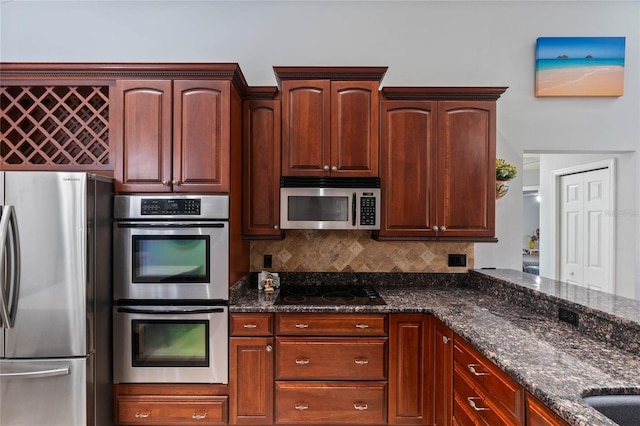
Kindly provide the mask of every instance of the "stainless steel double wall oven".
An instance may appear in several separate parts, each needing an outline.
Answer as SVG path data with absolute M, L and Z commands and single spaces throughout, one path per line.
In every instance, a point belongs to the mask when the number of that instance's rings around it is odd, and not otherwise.
M 114 357 L 114 382 L 119 383 L 228 383 L 228 328 L 229 196 L 155 195 L 124 195 L 115 197 L 114 208 Z

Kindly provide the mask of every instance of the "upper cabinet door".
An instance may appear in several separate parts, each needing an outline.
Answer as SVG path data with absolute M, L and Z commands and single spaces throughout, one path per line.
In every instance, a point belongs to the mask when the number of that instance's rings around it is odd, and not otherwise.
M 203 193 L 228 192 L 230 188 L 230 172 L 229 168 L 230 148 L 230 85 L 229 81 L 195 80 L 175 80 L 174 91 L 173 121 L 174 125 L 173 148 L 173 165 L 172 184 L 174 192 L 199 192 Z
M 171 145 L 171 122 L 172 114 L 171 91 L 171 81 L 167 80 L 160 81 L 148 80 L 119 80 L 116 85 L 115 126 L 115 166 L 116 190 L 120 192 L 170 192 L 172 150 Z
M 378 176 L 378 89 L 379 83 L 375 81 L 339 81 L 331 83 L 331 151 L 330 172 L 332 176 L 374 177 Z
M 437 170 L 436 157 L 437 111 L 436 102 L 420 100 L 414 101 L 401 100 L 397 101 L 382 101 L 381 106 L 381 163 L 380 167 L 382 200 L 382 209 L 381 228 L 378 234 L 380 238 L 410 238 L 435 237 L 437 233 L 433 228 L 436 224 L 436 177 Z
M 438 118 L 439 123 L 438 134 L 438 222 L 441 237 L 493 237 L 495 230 L 495 149 L 496 127 L 496 103 L 492 101 L 443 101 L 439 103 Z
M 331 127 L 330 112 L 330 80 L 287 80 L 282 82 L 282 176 L 323 176 L 329 174 L 330 162 L 330 131 Z
M 250 237 L 281 238 L 283 232 L 279 230 L 280 213 L 280 186 L 281 120 L 281 101 L 273 99 L 252 99 L 244 102 L 243 112 L 243 237 Z

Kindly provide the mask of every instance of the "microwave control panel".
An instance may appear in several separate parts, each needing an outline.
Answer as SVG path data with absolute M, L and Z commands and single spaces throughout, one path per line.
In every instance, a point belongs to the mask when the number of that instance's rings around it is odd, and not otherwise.
M 373 196 L 361 196 L 360 199 L 360 225 L 371 226 L 376 225 L 376 198 Z
M 162 199 L 146 198 L 141 200 L 141 214 L 146 216 L 147 215 L 200 215 L 201 209 L 201 200 L 189 198 L 190 199 Z

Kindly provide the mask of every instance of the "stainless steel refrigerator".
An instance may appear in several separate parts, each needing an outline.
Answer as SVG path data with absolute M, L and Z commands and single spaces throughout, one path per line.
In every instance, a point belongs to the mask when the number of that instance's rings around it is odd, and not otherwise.
M 112 289 L 111 276 L 113 183 L 111 179 L 85 173 L 43 172 L 0 172 L 0 305 L 0 426 L 15 426 L 57 425 L 64 426 L 113 424 L 112 404 L 111 311 Z

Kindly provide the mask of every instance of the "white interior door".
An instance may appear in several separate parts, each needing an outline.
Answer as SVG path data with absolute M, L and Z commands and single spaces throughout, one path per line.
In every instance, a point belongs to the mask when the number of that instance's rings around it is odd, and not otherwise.
M 611 211 L 610 177 L 609 171 L 607 168 L 560 176 L 560 280 L 573 284 L 612 293 L 614 292 L 611 270 L 613 261 L 611 226 L 612 216 L 607 212 Z

